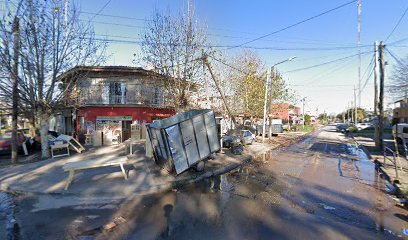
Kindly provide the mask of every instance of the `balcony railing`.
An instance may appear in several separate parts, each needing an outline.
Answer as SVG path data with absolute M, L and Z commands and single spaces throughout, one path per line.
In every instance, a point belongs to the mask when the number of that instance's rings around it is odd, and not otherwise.
M 114 91 L 105 85 L 98 85 L 94 86 L 80 87 L 79 90 L 78 102 L 82 105 L 132 105 L 132 104 L 153 106 L 168 107 L 173 107 L 172 98 L 162 87 L 145 85 L 140 85 L 121 88 L 118 88 Z

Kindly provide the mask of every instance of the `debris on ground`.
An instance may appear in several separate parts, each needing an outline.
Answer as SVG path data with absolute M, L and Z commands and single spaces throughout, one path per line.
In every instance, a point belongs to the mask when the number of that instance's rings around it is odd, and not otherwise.
M 126 218 L 125 220 L 124 218 L 120 216 L 121 217 L 116 217 L 112 222 L 108 222 L 110 223 L 104 225 L 102 229 L 107 231 L 111 231 L 112 230 L 119 225 L 125 222 L 126 222 Z
M 329 206 L 323 203 L 319 204 L 326 210 L 334 210 L 337 209 L 331 206 Z

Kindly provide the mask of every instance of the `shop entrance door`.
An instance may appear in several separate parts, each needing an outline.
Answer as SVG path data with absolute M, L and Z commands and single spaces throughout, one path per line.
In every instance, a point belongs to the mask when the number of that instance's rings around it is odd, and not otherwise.
M 127 140 L 131 137 L 131 125 L 132 121 L 122 121 L 122 142 L 123 142 Z

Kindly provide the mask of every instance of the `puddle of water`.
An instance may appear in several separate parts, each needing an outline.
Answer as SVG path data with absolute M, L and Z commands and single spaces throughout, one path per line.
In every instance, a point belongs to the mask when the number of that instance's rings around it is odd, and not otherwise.
M 14 211 L 15 207 L 12 196 L 6 193 L 2 192 L 0 192 L 0 222 L 4 222 L 4 225 L 0 227 L 1 228 L 5 227 L 7 239 L 19 239 L 19 227 L 14 216 Z M 1 234 L 2 230 L 0 230 Z
M 350 144 L 340 145 L 340 149 L 346 153 L 346 154 L 352 156 L 350 157 L 345 156 L 354 162 L 353 163 L 356 169 L 359 173 L 359 178 L 363 183 L 373 185 L 376 177 L 375 168 L 375 164 L 369 160 L 369 158 L 365 152 L 362 149 L 358 148 L 358 146 Z

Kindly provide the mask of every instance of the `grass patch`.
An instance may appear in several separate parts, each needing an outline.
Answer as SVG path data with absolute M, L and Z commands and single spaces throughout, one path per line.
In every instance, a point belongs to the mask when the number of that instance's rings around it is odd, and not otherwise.
M 303 129 L 303 126 L 299 126 L 297 130 L 301 132 L 311 132 L 315 130 L 316 128 L 316 126 L 312 125 L 305 125 Z

